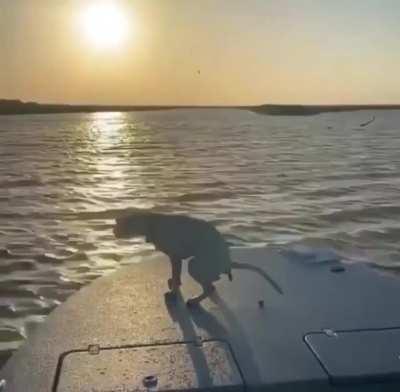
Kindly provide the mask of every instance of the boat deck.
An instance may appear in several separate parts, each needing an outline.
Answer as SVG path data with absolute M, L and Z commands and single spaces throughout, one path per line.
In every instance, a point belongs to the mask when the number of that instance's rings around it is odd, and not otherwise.
M 163 296 L 167 289 L 166 279 L 169 275 L 169 264 L 160 254 L 97 280 L 71 297 L 51 314 L 46 321 L 9 361 L 0 373 L 0 378 L 7 381 L 6 391 L 18 392 L 73 391 L 121 392 L 145 390 L 207 390 L 211 388 L 235 391 L 250 391 L 264 389 L 270 391 L 398 391 L 400 387 L 400 279 L 385 275 L 362 264 L 344 265 L 338 262 L 314 263 L 293 260 L 266 248 L 237 248 L 232 250 L 233 259 L 263 267 L 282 287 L 285 295 L 280 295 L 261 277 L 250 271 L 235 270 L 233 283 L 226 278 L 217 283 L 217 292 L 199 307 L 187 308 L 184 300 L 198 293 L 200 289 L 184 270 L 182 293 L 174 303 Z

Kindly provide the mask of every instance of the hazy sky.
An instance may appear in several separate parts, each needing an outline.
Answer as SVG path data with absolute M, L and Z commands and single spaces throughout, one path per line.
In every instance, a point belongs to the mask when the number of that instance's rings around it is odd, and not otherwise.
M 400 103 L 400 0 L 104 0 L 0 0 L 0 97 L 47 102 L 133 104 L 234 104 L 289 103 Z M 98 9 L 92 4 L 113 3 L 118 16 L 110 22 L 106 16 L 87 12 Z M 115 45 L 107 41 L 107 34 L 120 33 L 119 40 Z M 125 24 L 121 33 L 117 24 Z

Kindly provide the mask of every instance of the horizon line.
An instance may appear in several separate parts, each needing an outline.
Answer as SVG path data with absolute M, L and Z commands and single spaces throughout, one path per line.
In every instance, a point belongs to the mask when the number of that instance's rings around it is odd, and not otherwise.
M 154 107 L 177 108 L 252 108 L 266 106 L 278 106 L 282 107 L 287 106 L 316 107 L 363 107 L 400 106 L 400 103 L 348 103 L 344 104 L 340 103 L 281 103 L 267 102 L 256 104 L 176 104 L 159 104 L 155 103 L 147 104 L 134 104 L 116 103 L 112 104 L 100 103 L 102 104 L 94 103 L 68 103 L 50 102 L 31 100 L 24 100 L 17 98 L 0 98 L 0 103 L 11 103 L 13 102 L 23 104 L 33 104 L 47 106 L 68 106 L 91 107 Z

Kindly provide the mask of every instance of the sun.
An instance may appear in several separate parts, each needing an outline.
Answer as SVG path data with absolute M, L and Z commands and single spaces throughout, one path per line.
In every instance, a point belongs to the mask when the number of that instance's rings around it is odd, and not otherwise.
M 83 10 L 81 20 L 82 27 L 86 37 L 91 44 L 92 45 L 98 48 L 115 48 L 121 46 L 127 38 L 128 34 L 129 26 L 127 17 L 122 8 L 118 6 L 115 2 L 109 1 L 101 1 L 92 3 Z

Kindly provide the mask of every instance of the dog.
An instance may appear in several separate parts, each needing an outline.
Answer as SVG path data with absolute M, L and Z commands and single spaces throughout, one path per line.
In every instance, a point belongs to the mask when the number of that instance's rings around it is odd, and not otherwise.
M 204 220 L 183 215 L 175 215 L 147 212 L 136 212 L 117 218 L 113 231 L 116 238 L 128 238 L 140 236 L 144 236 L 146 241 L 153 244 L 157 250 L 162 252 L 168 256 L 171 264 L 172 277 L 167 281 L 171 296 L 176 294 L 181 284 L 182 261 L 189 259 L 188 270 L 190 276 L 202 286 L 203 292 L 198 296 L 188 300 L 187 304 L 191 306 L 196 305 L 209 296 L 215 289 L 214 283 L 220 279 L 221 275 L 226 274 L 232 280 L 232 269 L 244 269 L 251 270 L 263 276 L 279 293 L 283 294 L 282 288 L 260 268 L 244 263 L 232 262 L 228 245 L 220 232 L 211 224 Z

